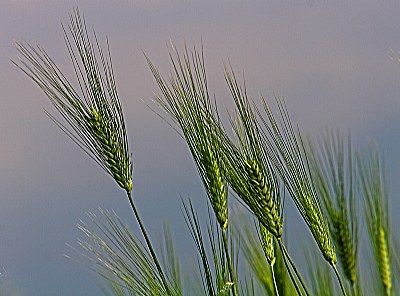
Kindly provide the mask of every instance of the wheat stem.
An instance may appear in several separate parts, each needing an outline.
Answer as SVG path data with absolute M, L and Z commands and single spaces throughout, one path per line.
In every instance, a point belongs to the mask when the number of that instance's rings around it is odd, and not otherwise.
M 158 260 L 155 252 L 152 246 L 151 242 L 149 238 L 146 230 L 141 219 L 138 211 L 132 198 L 131 192 L 127 193 L 130 204 L 140 228 L 142 234 L 146 242 L 146 244 L 149 250 L 152 257 L 154 263 L 160 276 L 167 293 L 167 295 L 173 295 L 168 284 L 163 271 Z
M 299 295 L 303 295 L 302 294 L 298 286 L 297 282 L 293 277 L 291 268 L 292 268 L 303 289 L 307 296 L 310 296 L 310 293 L 305 283 L 297 269 L 289 254 L 281 240 L 282 239 L 277 239 L 286 266 L 292 281 L 298 294 Z M 288 260 L 289 264 L 287 262 Z
M 229 249 L 228 247 L 227 230 L 221 228 L 222 235 L 223 239 L 223 245 L 227 262 L 229 272 L 230 276 L 230 282 L 233 283 L 233 287 L 232 292 L 233 296 L 236 296 L 237 294 L 237 282 L 235 274 L 232 267 L 232 263 L 231 261 Z
M 272 277 L 275 291 L 275 295 L 278 296 L 279 296 L 279 293 L 276 280 L 275 275 L 274 267 L 275 263 L 276 262 L 272 262 L 272 264 L 270 264 L 271 272 Z
M 336 276 L 339 282 L 342 293 L 345 296 L 347 296 L 344 286 L 339 273 L 337 269 L 336 264 L 331 264 L 333 269 L 334 269 L 335 273 Z

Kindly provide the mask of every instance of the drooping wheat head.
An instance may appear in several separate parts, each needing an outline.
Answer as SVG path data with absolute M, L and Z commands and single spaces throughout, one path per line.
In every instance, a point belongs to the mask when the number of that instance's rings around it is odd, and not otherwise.
M 148 64 L 159 87 L 163 96 L 156 97 L 156 101 L 178 127 L 182 131 L 182 136 L 188 145 L 197 168 L 218 221 L 222 229 L 227 229 L 228 223 L 227 188 L 223 176 L 223 168 L 216 141 L 215 128 L 219 121 L 215 103 L 211 101 L 208 91 L 207 80 L 204 62 L 203 50 L 198 51 L 195 46 L 193 50 L 190 54 L 185 46 L 183 58 L 173 45 L 173 51 L 170 55 L 171 63 L 173 67 L 173 71 L 168 81 L 165 80 L 147 56 L 146 57 Z
M 337 213 L 330 217 L 331 221 L 332 220 L 331 224 L 333 238 L 336 243 L 336 250 L 344 272 L 345 276 L 352 286 L 355 285 L 357 278 L 357 264 L 356 266 L 357 258 L 357 250 L 354 250 L 354 246 L 351 240 L 351 236 L 347 221 L 343 219 L 343 215 Z
M 51 114 L 46 112 L 53 121 L 77 144 L 109 174 L 113 177 L 118 184 L 130 194 L 132 190 L 132 157 L 129 150 L 124 118 L 115 83 L 109 47 L 107 47 L 108 55 L 104 54 L 95 34 L 95 42 L 92 43 L 88 34 L 84 20 L 79 16 L 79 11 L 75 10 L 70 19 L 69 32 L 64 28 L 64 37 L 78 82 L 79 91 L 72 85 L 43 48 L 38 45 L 34 46 L 22 43 L 16 43 L 16 47 L 21 55 L 20 62 L 15 64 L 41 88 L 64 119 L 66 124 L 62 123 Z
M 91 105 L 91 113 L 88 121 L 93 131 L 93 136 L 99 144 L 98 148 L 104 160 L 117 183 L 128 192 L 132 192 L 132 180 L 130 171 L 131 169 L 130 160 L 125 158 L 126 157 L 123 149 L 123 145 L 119 142 L 119 138 L 109 121 L 101 116 Z
M 379 226 L 376 234 L 377 238 L 377 242 L 379 250 L 379 265 L 378 265 L 381 276 L 382 281 L 385 289 L 386 295 L 391 295 L 392 286 L 390 256 L 388 242 L 388 238 L 384 227 Z
M 262 213 L 264 218 L 260 220 L 261 224 L 265 225 L 269 225 L 268 229 L 271 229 L 274 236 L 278 238 L 282 237 L 282 223 L 281 218 L 279 213 L 279 209 L 272 194 L 271 188 L 268 188 L 267 179 L 260 170 L 258 165 L 256 161 L 251 162 L 253 163 L 246 162 L 246 169 L 248 173 L 249 177 L 250 184 L 249 188 L 252 195 L 256 201 L 253 206 L 255 208 L 259 208 L 255 211 Z M 265 229 L 266 232 L 270 230 Z
M 233 142 L 222 128 L 217 130 L 220 150 L 223 152 L 225 172 L 227 181 L 231 187 L 243 202 L 247 205 L 257 218 L 275 237 L 280 238 L 282 235 L 282 224 L 280 196 L 279 188 L 277 179 L 272 170 L 266 155 L 265 148 L 261 144 L 259 127 L 255 119 L 255 115 L 247 97 L 246 92 L 237 82 L 233 72 L 226 67 L 225 72 L 226 80 L 230 90 L 236 106 L 236 115 L 230 115 L 231 124 L 236 139 L 236 143 Z
M 268 262 L 271 266 L 275 265 L 276 258 L 275 254 L 274 237 L 263 225 L 264 224 L 259 223 L 259 230 L 262 247 L 263 250 L 266 258 Z
M 147 56 L 146 57 L 149 67 L 163 95 L 157 96 L 156 101 L 178 127 L 189 148 L 202 181 L 211 205 L 221 230 L 224 257 L 229 273 L 229 281 L 225 278 L 223 291 L 237 295 L 237 288 L 235 284 L 225 286 L 226 282 L 236 283 L 236 272 L 233 261 L 231 260 L 227 233 L 228 221 L 227 187 L 224 178 L 224 168 L 222 164 L 215 131 L 219 126 L 219 120 L 216 105 L 210 98 L 208 91 L 207 80 L 204 61 L 203 50 L 199 51 L 195 47 L 190 54 L 185 46 L 182 58 L 178 50 L 172 44 L 173 50 L 170 54 L 170 59 L 173 69 L 168 81 L 165 80 Z M 206 273 L 207 282 L 211 281 L 209 273 Z M 205 265 L 206 259 L 204 255 L 200 255 Z M 200 247 L 199 252 L 202 252 Z
M 295 133 L 284 102 L 280 98 L 275 97 L 278 107 L 280 117 L 278 122 L 265 99 L 261 97 L 262 103 L 267 116 L 266 120 L 261 112 L 258 113 L 268 136 L 263 138 L 268 149 L 267 154 L 285 185 L 296 206 L 311 232 L 324 258 L 333 266 L 336 262 L 336 253 L 331 239 L 327 221 L 321 209 L 320 198 L 317 194 L 312 179 L 307 155 L 300 132 Z
M 319 195 L 322 199 L 322 204 L 329 221 L 329 225 L 336 248 L 340 263 L 346 278 L 350 283 L 354 290 L 358 278 L 357 271 L 358 241 L 358 216 L 356 203 L 357 197 L 357 187 L 359 179 L 353 162 L 354 156 L 350 138 L 348 138 L 346 149 L 344 143 L 343 138 L 338 132 L 328 131 L 320 140 L 316 148 L 310 139 L 309 152 L 311 167 L 313 174 L 315 187 Z
M 365 216 L 368 228 L 369 239 L 377 267 L 379 271 L 380 279 L 385 295 L 391 295 L 393 286 L 392 275 L 392 265 L 391 242 L 390 221 L 389 214 L 387 185 L 385 175 L 384 167 L 375 146 L 371 145 L 367 153 L 366 157 L 359 158 L 359 165 L 362 177 L 363 193 L 365 200 Z

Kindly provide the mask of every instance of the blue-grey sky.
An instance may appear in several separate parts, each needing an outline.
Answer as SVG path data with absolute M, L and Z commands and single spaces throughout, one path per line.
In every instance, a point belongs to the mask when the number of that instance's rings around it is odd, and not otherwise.
M 0 273 L 0 291 L 11 296 L 73 295 L 78 296 L 98 295 L 95 275 L 61 255 L 71 252 L 64 243 L 74 243 L 79 234 L 75 226 L 79 218 L 84 218 L 86 211 L 96 211 L 98 206 L 114 210 L 136 229 L 124 194 L 113 181 L 68 139 L 45 115 L 43 110 L 53 110 L 43 93 L 9 61 L 17 55 L 13 44 L 15 40 L 40 43 L 72 80 L 72 70 L 63 41 L 60 21 L 67 23 L 69 14 L 76 5 L 84 15 L 89 26 L 93 26 L 102 41 L 107 34 L 109 39 L 118 89 L 126 115 L 127 127 L 135 164 L 134 183 L 135 200 L 152 235 L 157 239 L 161 223 L 169 221 L 180 245 L 189 237 L 181 219 L 179 195 L 191 195 L 199 207 L 205 202 L 201 185 L 185 145 L 175 132 L 148 109 L 143 101 L 150 102 L 157 89 L 143 57 L 143 50 L 165 74 L 168 70 L 168 44 L 170 39 L 178 46 L 203 42 L 210 87 L 223 106 L 230 106 L 229 94 L 223 78 L 223 62 L 229 60 L 238 73 L 244 73 L 249 94 L 256 99 L 261 92 L 267 98 L 276 93 L 284 97 L 294 120 L 308 133 L 317 134 L 327 127 L 336 127 L 352 133 L 357 144 L 365 145 L 367 138 L 375 139 L 384 154 L 389 174 L 393 219 L 398 221 L 400 186 L 398 180 L 400 173 L 400 63 L 396 61 L 396 53 L 400 48 L 400 2 L 394 1 L 358 0 L 354 1 L 284 0 L 224 1 L 156 0 L 152 1 L 118 0 L 57 1 L 53 0 L 0 0 Z

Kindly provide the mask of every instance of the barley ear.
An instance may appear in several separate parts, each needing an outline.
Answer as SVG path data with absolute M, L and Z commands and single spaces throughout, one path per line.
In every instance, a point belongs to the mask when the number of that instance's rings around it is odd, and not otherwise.
M 195 47 L 190 53 L 186 47 L 182 54 L 172 45 L 173 49 L 170 55 L 170 59 L 173 69 L 173 71 L 168 81 L 163 78 L 149 58 L 146 56 L 149 67 L 162 93 L 162 96 L 157 96 L 156 101 L 179 129 L 189 148 L 209 199 L 218 221 L 221 228 L 226 229 L 228 225 L 227 187 L 223 177 L 224 171 L 216 138 L 215 129 L 218 125 L 219 120 L 216 105 L 211 99 L 208 92 L 207 79 L 204 61 L 203 49 L 199 50 Z
M 387 235 L 384 228 L 381 225 L 377 230 L 376 237 L 377 235 L 377 242 L 379 250 L 379 263 L 378 265 L 381 276 L 382 282 L 385 289 L 386 295 L 391 295 L 392 285 L 391 267 L 389 249 Z
M 392 266 L 391 241 L 390 222 L 388 202 L 389 198 L 387 188 L 384 166 L 375 146 L 371 144 L 365 157 L 359 157 L 359 164 L 362 177 L 363 193 L 365 200 L 365 217 L 368 228 L 369 239 L 380 277 L 381 285 L 385 295 L 392 295 L 392 289 L 393 285 L 392 276 Z
M 43 48 L 39 45 L 34 46 L 23 43 L 16 43 L 16 47 L 21 56 L 19 63 L 13 62 L 40 87 L 63 118 L 66 123 L 62 123 L 54 116 L 47 112 L 49 116 L 68 136 L 106 171 L 129 194 L 132 190 L 132 159 L 128 145 L 128 141 L 122 109 L 115 82 L 108 43 L 106 55 L 101 48 L 96 35 L 94 35 L 95 42 L 91 42 L 84 20 L 77 9 L 70 16 L 69 30 L 63 27 L 66 46 L 71 59 L 79 87 L 79 89 L 75 89 Z
M 256 115 L 251 104 L 247 96 L 245 87 L 240 86 L 231 67 L 225 66 L 225 78 L 227 83 L 236 107 L 236 112 L 230 114 L 230 120 L 236 141 L 235 143 L 228 137 L 224 131 L 218 130 L 218 137 L 220 145 L 220 149 L 223 153 L 226 178 L 229 185 L 236 192 L 239 197 L 252 211 L 257 218 L 272 234 L 278 238 L 282 236 L 282 220 L 281 197 L 279 189 L 279 183 L 277 178 L 266 155 L 266 151 L 267 147 L 263 146 L 261 138 L 263 134 L 256 119 Z
M 333 238 L 340 263 L 345 276 L 354 290 L 356 289 L 358 275 L 357 274 L 358 236 L 358 216 L 356 202 L 357 198 L 359 179 L 354 162 L 354 150 L 352 149 L 350 136 L 345 145 L 342 134 L 329 130 L 315 143 L 309 138 L 308 149 L 315 188 L 322 199 L 322 203 L 324 211 L 328 217 L 330 230 Z
M 306 150 L 299 130 L 295 133 L 285 103 L 281 98 L 275 97 L 278 108 L 279 121 L 277 121 L 268 104 L 264 98 L 261 98 L 264 109 L 267 118 L 266 120 L 260 112 L 260 116 L 268 135 L 264 139 L 269 149 L 267 150 L 268 156 L 285 185 L 296 206 L 311 232 L 326 261 L 333 265 L 336 263 L 336 255 L 333 244 L 331 240 L 330 233 L 326 219 L 321 210 L 321 201 L 315 190 L 311 174 Z
M 274 237 L 260 222 L 259 224 L 259 228 L 261 244 L 265 255 L 268 262 L 271 266 L 274 266 L 276 260 L 275 251 L 274 241 Z

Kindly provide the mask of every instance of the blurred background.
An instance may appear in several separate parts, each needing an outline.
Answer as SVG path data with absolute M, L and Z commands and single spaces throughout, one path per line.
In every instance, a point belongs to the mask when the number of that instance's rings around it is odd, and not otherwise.
M 75 81 L 62 33 L 61 22 L 68 25 L 70 12 L 78 6 L 89 27 L 95 29 L 101 43 L 105 45 L 105 35 L 109 39 L 118 89 L 125 113 L 130 143 L 134 159 L 134 198 L 155 244 L 160 240 L 162 223 L 168 221 L 184 258 L 195 262 L 194 250 L 182 217 L 180 197 L 191 196 L 194 203 L 207 218 L 205 195 L 185 143 L 173 130 L 147 107 L 158 90 L 144 59 L 144 51 L 165 75 L 169 72 L 168 48 L 171 39 L 177 47 L 203 43 L 210 90 L 221 104 L 223 113 L 233 107 L 223 75 L 223 63 L 229 60 L 240 78 L 244 74 L 249 95 L 256 100 L 260 94 L 271 99 L 274 92 L 285 99 L 292 119 L 311 135 L 318 135 L 327 128 L 333 127 L 352 134 L 355 144 L 362 148 L 371 139 L 375 140 L 385 159 L 388 174 L 393 224 L 399 224 L 400 196 L 400 64 L 397 59 L 400 48 L 400 3 L 396 1 L 357 0 L 353 1 L 283 0 L 246 1 L 142 0 L 80 0 L 0 0 L 0 273 L 0 294 L 10 296 L 74 295 L 79 296 L 99 295 L 98 285 L 103 283 L 93 272 L 62 256 L 66 254 L 79 258 L 65 243 L 76 245 L 76 239 L 81 236 L 75 225 L 89 211 L 96 212 L 98 207 L 115 210 L 135 231 L 137 227 L 123 191 L 44 114 L 44 109 L 56 114 L 42 92 L 9 61 L 17 59 L 13 41 L 39 42 L 71 81 Z M 295 225 L 287 230 L 292 244 L 304 244 L 290 237 L 290 233 L 305 229 L 289 201 L 286 225 Z M 399 238 L 400 231 L 393 227 Z

